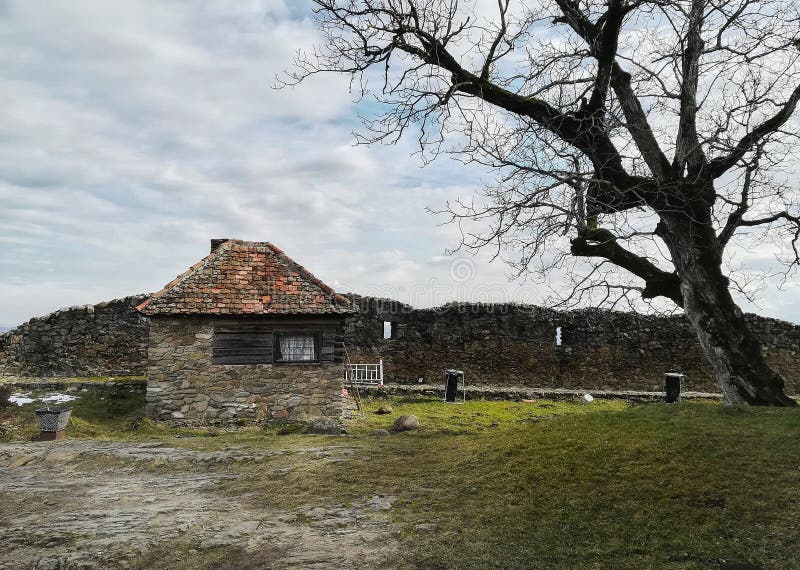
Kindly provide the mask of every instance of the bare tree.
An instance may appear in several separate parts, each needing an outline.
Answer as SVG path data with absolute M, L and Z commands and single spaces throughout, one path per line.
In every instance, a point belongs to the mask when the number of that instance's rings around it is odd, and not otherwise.
M 519 271 L 546 270 L 560 261 L 558 248 L 586 262 L 586 272 L 576 276 L 572 300 L 602 288 L 604 298 L 667 299 L 683 309 L 694 327 L 729 404 L 797 405 L 785 395 L 783 379 L 769 367 L 731 294 L 732 282 L 726 270 L 726 248 L 734 242 L 765 237 L 781 241 L 789 269 L 797 266 L 800 213 L 781 169 L 789 164 L 797 134 L 788 126 L 800 98 L 800 12 L 794 0 L 499 0 L 488 2 L 449 0 L 315 0 L 315 18 L 326 40 L 312 54 L 300 54 L 285 83 L 295 83 L 321 71 L 350 74 L 356 93 L 376 98 L 384 113 L 367 123 L 359 138 L 364 142 L 395 141 L 405 134 L 416 136 L 426 157 L 446 152 L 497 171 L 497 181 L 478 202 L 450 204 L 447 209 L 453 221 L 483 220 L 489 229 L 482 233 L 464 232 L 463 247 L 491 247 L 518 252 L 514 264 Z

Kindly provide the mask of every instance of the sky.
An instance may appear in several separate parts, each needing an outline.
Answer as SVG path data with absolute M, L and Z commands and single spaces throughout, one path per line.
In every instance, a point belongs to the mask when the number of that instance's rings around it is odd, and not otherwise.
M 392 146 L 353 146 L 363 106 L 354 102 L 345 77 L 318 76 L 295 88 L 272 90 L 276 74 L 291 66 L 294 53 L 319 41 L 306 1 L 172 2 L 149 0 L 15 2 L 0 0 L 0 263 L 0 326 L 12 326 L 62 307 L 155 291 L 208 253 L 210 237 L 271 241 L 338 291 L 391 297 L 418 306 L 432 306 L 455 300 L 541 302 L 546 291 L 530 280 L 509 280 L 512 271 L 488 253 L 445 255 L 459 240 L 457 229 L 425 211 L 460 197 L 469 199 L 493 178 L 490 174 L 445 158 L 424 167 L 411 139 Z M 769 291 L 759 306 L 744 304 L 746 309 L 800 323 L 799 287 L 791 282 L 784 292 Z

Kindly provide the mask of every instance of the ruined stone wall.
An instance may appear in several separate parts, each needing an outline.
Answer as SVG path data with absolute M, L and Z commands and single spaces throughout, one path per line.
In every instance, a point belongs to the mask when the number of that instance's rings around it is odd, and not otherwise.
M 660 390 L 665 371 L 684 372 L 687 376 L 684 390 L 719 391 L 695 334 L 684 316 L 662 317 L 590 309 L 562 312 L 529 305 L 455 303 L 432 309 L 415 309 L 394 301 L 350 295 L 362 311 L 347 322 L 346 341 L 353 361 L 374 361 L 379 357 L 384 357 L 385 375 L 388 382 L 415 383 L 421 378 L 430 383 L 442 383 L 444 368 L 464 369 L 467 383 L 500 386 L 518 385 L 534 387 L 627 390 Z M 749 322 L 762 341 L 767 360 L 786 378 L 789 393 L 800 394 L 800 326 L 777 320 L 748 315 Z M 383 321 L 394 322 L 394 338 L 383 340 Z M 560 326 L 562 345 L 556 344 L 556 331 Z
M 682 371 L 687 374 L 686 390 L 719 391 L 694 333 L 684 317 L 658 317 L 594 310 L 563 312 L 527 305 L 451 304 L 432 309 L 418 309 L 393 301 L 351 295 L 362 311 L 347 320 L 346 341 L 353 361 L 373 361 L 383 355 L 387 381 L 415 383 L 421 378 L 434 383 L 441 383 L 443 368 L 465 369 L 467 381 L 474 384 L 565 388 L 659 390 L 663 371 Z M 141 295 L 97 305 L 64 309 L 0 335 L 0 374 L 47 376 L 135 375 L 146 373 L 148 321 L 133 309 L 145 297 Z M 800 394 L 800 325 L 748 314 L 749 323 L 760 340 L 769 363 L 785 377 L 789 393 Z M 395 322 L 395 339 L 383 340 L 383 321 Z M 555 345 L 556 327 L 562 327 L 562 345 Z M 237 366 L 224 381 L 246 373 Z
M 775 319 L 767 318 L 752 314 L 746 314 L 746 318 L 751 329 L 761 341 L 762 351 L 771 367 L 782 375 L 786 381 L 787 393 L 794 395 L 800 395 L 800 326 L 792 323 Z
M 146 295 L 138 295 L 98 304 L 62 309 L 44 317 L 32 319 L 19 327 L 0 335 L 0 375 L 43 376 L 65 377 L 74 376 L 143 375 L 145 371 L 147 332 L 148 322 L 134 308 L 145 299 Z
M 269 419 L 301 420 L 316 417 L 340 417 L 342 410 L 341 364 L 292 365 L 253 364 L 247 365 L 212 365 L 212 348 L 213 326 L 211 318 L 195 317 L 156 317 L 151 319 L 148 353 L 148 383 L 147 392 L 148 414 L 155 419 L 175 422 L 202 423 L 236 422 L 249 423 Z

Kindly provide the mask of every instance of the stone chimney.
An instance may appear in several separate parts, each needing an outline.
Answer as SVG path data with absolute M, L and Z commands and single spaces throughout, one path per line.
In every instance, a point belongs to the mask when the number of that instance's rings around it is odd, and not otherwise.
M 212 253 L 220 246 L 224 243 L 231 240 L 228 239 L 230 238 L 212 238 L 210 241 L 210 252 Z

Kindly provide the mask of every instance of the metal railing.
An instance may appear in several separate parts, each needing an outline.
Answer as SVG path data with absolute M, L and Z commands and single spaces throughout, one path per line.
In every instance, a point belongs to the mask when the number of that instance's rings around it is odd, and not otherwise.
M 351 385 L 360 386 L 383 386 L 383 359 L 380 359 L 379 363 L 373 364 L 358 364 L 346 363 L 344 370 L 344 380 L 345 386 Z

